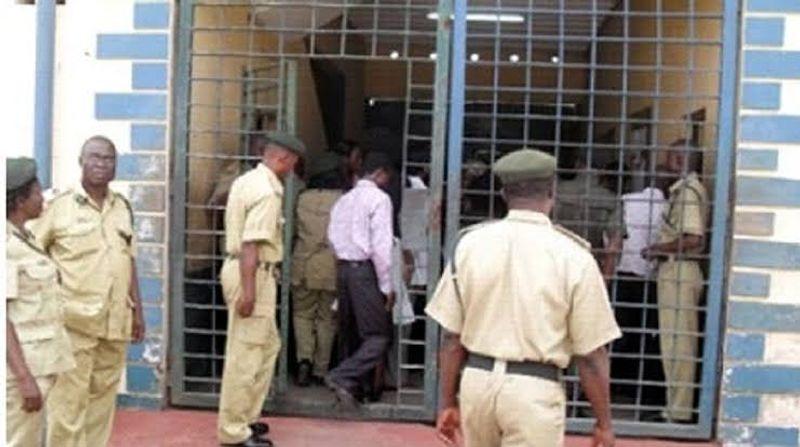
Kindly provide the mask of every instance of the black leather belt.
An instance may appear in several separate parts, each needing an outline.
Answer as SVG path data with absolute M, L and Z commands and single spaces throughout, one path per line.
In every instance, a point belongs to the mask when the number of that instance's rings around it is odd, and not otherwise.
M 557 366 L 534 361 L 506 361 L 506 374 L 513 374 L 537 377 L 557 382 L 560 382 L 561 376 L 561 371 Z M 484 355 L 473 353 L 469 353 L 467 359 L 466 366 L 489 371 L 494 369 L 495 359 Z
M 372 260 L 344 260 L 340 259 L 336 261 L 340 266 L 359 267 L 372 266 Z

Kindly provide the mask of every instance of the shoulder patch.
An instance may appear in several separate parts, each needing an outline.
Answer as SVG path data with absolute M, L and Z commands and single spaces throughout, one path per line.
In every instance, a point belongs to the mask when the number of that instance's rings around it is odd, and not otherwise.
M 580 246 L 586 250 L 591 250 L 591 243 L 576 234 L 570 230 L 560 225 L 556 224 L 552 226 L 555 230 L 571 239 Z

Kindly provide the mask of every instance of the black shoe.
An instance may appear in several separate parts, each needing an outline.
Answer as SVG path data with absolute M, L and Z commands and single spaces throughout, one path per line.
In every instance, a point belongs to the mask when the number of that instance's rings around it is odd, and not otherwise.
M 253 435 L 245 441 L 241 443 L 235 444 L 226 444 L 226 446 L 237 447 L 275 447 L 272 441 L 268 439 L 259 437 L 255 435 Z
M 342 386 L 336 383 L 330 376 L 326 376 L 324 380 L 325 380 L 325 385 L 335 393 L 338 400 L 342 407 L 349 409 L 353 409 L 358 407 L 358 402 L 351 392 Z
M 296 381 L 298 386 L 302 387 L 306 387 L 310 386 L 311 380 L 311 375 L 312 367 L 311 363 L 307 360 L 302 360 L 299 364 L 298 368 L 297 379 Z
M 250 428 L 254 436 L 262 436 L 268 434 L 270 429 L 268 423 L 258 421 L 249 425 L 249 429 Z

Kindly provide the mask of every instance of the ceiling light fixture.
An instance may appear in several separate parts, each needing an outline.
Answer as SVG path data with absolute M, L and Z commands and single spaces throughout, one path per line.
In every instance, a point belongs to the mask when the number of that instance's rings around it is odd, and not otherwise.
M 470 56 L 470 60 L 473 62 L 477 62 L 481 59 L 480 58 L 479 54 L 475 53 L 472 53 Z
M 478 22 L 491 22 L 514 23 L 523 23 L 525 20 L 523 16 L 519 14 L 503 14 L 481 13 L 469 13 L 465 16 L 467 21 Z M 426 17 L 430 20 L 438 20 L 439 16 L 437 12 L 429 12 Z
M 561 61 L 560 60 L 559 56 L 555 55 L 552 55 L 550 59 L 551 63 L 556 64 L 557 64 Z
M 513 63 L 515 63 L 519 62 L 520 58 L 519 55 L 515 54 L 511 54 L 509 58 L 509 61 Z
M 434 52 L 429 54 L 429 59 L 434 60 L 438 59 L 437 58 L 437 53 Z
M 389 56 L 392 59 L 398 59 L 399 57 L 400 56 L 398 51 L 395 50 L 391 52 Z

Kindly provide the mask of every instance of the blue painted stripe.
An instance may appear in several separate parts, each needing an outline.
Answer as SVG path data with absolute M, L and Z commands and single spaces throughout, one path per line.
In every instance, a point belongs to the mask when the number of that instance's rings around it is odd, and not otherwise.
M 744 267 L 769 268 L 795 270 L 800 270 L 800 244 L 759 240 L 741 239 L 737 239 L 734 243 L 734 265 Z
M 139 3 L 134 5 L 134 29 L 167 29 L 169 26 L 170 12 L 170 5 L 167 3 Z
M 134 181 L 139 180 L 149 181 L 156 180 L 164 180 L 165 176 L 166 164 L 165 157 L 162 155 L 140 154 L 133 153 L 129 154 L 123 154 L 118 157 L 117 174 L 117 178 L 120 180 Z
M 132 69 L 132 89 L 139 89 L 162 90 L 167 88 L 168 79 L 167 68 L 167 64 L 163 63 L 134 63 Z
M 131 127 L 131 146 L 132 150 L 164 151 L 166 147 L 166 126 L 162 125 L 146 124 L 133 124 Z
M 730 301 L 728 311 L 728 328 L 739 330 L 773 332 L 800 332 L 800 306 L 781 304 L 767 304 L 759 302 Z
M 759 398 L 755 396 L 724 396 L 722 400 L 722 413 L 723 419 L 730 421 L 743 422 L 756 422 L 759 414 L 760 402 Z
M 777 393 L 796 393 L 800 392 L 800 367 L 780 366 L 769 365 L 765 366 L 742 365 L 740 366 L 734 366 L 728 369 L 725 374 L 725 378 L 728 390 L 736 392 Z
M 778 12 L 783 13 L 796 12 L 800 12 L 800 3 L 796 0 L 749 0 L 746 2 L 748 11 L 757 12 Z
M 163 406 L 162 400 L 157 397 L 153 397 L 137 395 L 123 394 L 118 394 L 116 400 L 118 408 L 152 410 L 151 411 L 161 410 Z
M 732 333 L 728 335 L 726 345 L 726 358 L 730 360 L 747 361 L 755 361 L 762 360 L 764 355 L 765 339 L 764 334 L 752 334 Z
M 127 360 L 133 362 L 142 361 L 142 357 L 144 352 L 145 343 L 140 343 L 138 344 L 129 344 L 127 351 Z
M 797 447 L 800 437 L 800 433 L 797 428 L 777 427 L 756 427 L 753 440 L 754 445 L 759 446 L 782 447 Z
M 794 180 L 778 178 L 753 177 L 745 176 L 738 176 L 736 180 L 737 192 L 736 200 L 738 205 L 782 206 L 790 207 L 800 206 L 800 180 Z
M 782 46 L 784 38 L 784 18 L 747 18 L 745 26 L 745 43 L 749 45 L 778 46 Z
M 138 273 L 147 276 L 151 276 L 158 277 L 163 275 L 164 268 L 163 265 L 163 250 L 161 247 L 153 246 L 139 246 L 137 250 L 137 255 L 136 260 Z
M 792 79 L 800 78 L 800 51 L 781 51 L 759 50 L 746 50 L 744 57 L 744 71 L 745 77 L 758 77 Z
M 161 301 L 163 294 L 163 280 L 159 278 L 139 277 L 139 284 L 140 294 L 141 300 L 145 303 L 156 303 Z
M 743 107 L 747 109 L 774 110 L 780 109 L 781 101 L 781 85 L 778 83 L 750 83 L 748 82 L 743 84 L 742 101 Z
M 148 334 L 160 333 L 162 332 L 163 324 L 163 318 L 162 311 L 161 307 L 155 306 L 143 305 L 143 313 Z
M 741 123 L 741 141 L 781 143 L 800 143 L 800 116 L 782 115 L 777 116 L 757 115 L 742 116 Z
M 745 170 L 757 170 L 774 171 L 778 169 L 778 151 L 774 150 L 751 150 L 745 149 L 737 151 L 737 168 Z
M 95 97 L 95 118 L 101 120 L 157 119 L 162 120 L 166 118 L 167 108 L 167 97 L 163 94 L 152 94 L 102 93 L 98 93 Z
M 771 278 L 769 274 L 742 272 L 736 272 L 732 274 L 731 285 L 731 293 L 735 295 L 754 297 L 765 297 L 769 296 L 770 288 L 770 282 Z
M 159 59 L 166 60 L 168 56 L 168 38 L 167 34 L 101 34 L 97 36 L 97 59 Z
M 155 393 L 159 391 L 157 376 L 155 372 L 155 368 L 151 366 L 135 365 L 128 365 L 126 373 L 126 386 L 128 392 L 134 392 Z

